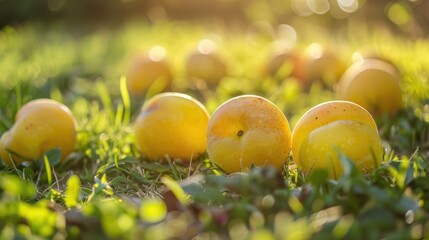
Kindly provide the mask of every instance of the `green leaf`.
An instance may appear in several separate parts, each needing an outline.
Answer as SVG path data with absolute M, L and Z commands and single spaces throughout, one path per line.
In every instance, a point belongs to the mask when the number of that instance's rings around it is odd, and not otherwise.
M 352 161 L 346 156 L 342 153 L 340 153 L 340 159 L 343 169 L 344 176 L 348 177 L 355 176 L 357 173 L 359 176 L 359 173 L 353 161 Z
M 27 167 L 26 166 L 23 170 L 23 176 L 22 174 L 23 179 L 27 180 L 28 181 L 33 181 L 34 179 L 34 175 L 35 175 L 33 170 L 31 168 Z
M 188 194 L 189 194 L 194 201 L 199 202 L 210 204 L 217 203 L 224 203 L 226 199 L 223 194 L 223 192 L 219 190 L 219 188 L 211 186 L 204 186 L 200 184 L 191 184 L 183 186 L 183 190 Z
M 375 207 L 370 209 L 369 209 L 363 213 L 362 212 L 361 219 L 360 219 L 362 224 L 367 228 L 371 228 L 386 229 L 392 226 L 395 226 L 395 217 L 393 213 L 387 209 L 385 208 L 379 207 Z
M 403 189 L 411 183 L 414 179 L 414 162 L 403 156 L 402 160 L 398 161 L 393 161 L 390 163 L 390 167 L 389 169 L 391 173 L 396 179 L 396 181 L 401 189 Z
M 408 211 L 409 210 L 416 212 L 419 207 L 419 206 L 418 202 L 412 199 L 405 197 L 401 197 L 399 201 L 395 202 L 394 206 L 396 210 L 402 213 L 404 213 Z
M 351 215 L 346 215 L 342 217 L 341 217 L 336 225 L 333 230 L 333 236 L 334 236 L 339 239 L 343 239 L 350 230 L 354 222 L 354 217 Z
M 71 208 L 77 206 L 77 202 L 78 202 L 81 184 L 79 177 L 75 175 L 72 175 L 67 181 L 67 187 L 66 194 L 65 203 L 68 208 Z
M 51 166 L 55 166 L 59 164 L 61 161 L 62 153 L 60 148 L 54 148 L 50 150 L 44 155 L 47 157 L 49 162 Z
M 146 199 L 141 202 L 140 209 L 140 218 L 144 221 L 148 223 L 155 223 L 160 221 L 164 219 L 167 213 L 167 207 L 163 200 L 157 199 Z
M 0 189 L 4 190 L 7 193 L 11 195 L 16 197 L 27 198 L 33 198 L 36 192 L 34 185 L 28 182 L 23 181 L 22 179 L 17 176 L 13 175 L 3 174 L 4 175 L 0 175 Z
M 392 196 L 388 194 L 388 192 L 378 187 L 372 186 L 368 189 L 368 193 L 369 193 L 371 197 L 375 198 L 377 202 L 382 203 L 389 203 L 390 200 L 391 202 Z
M 59 226 L 57 225 L 59 222 L 58 216 L 56 212 L 52 211 L 46 206 L 42 204 L 30 204 L 23 202 L 19 203 L 20 214 L 23 219 L 27 222 L 31 229 L 34 233 L 41 236 L 45 238 L 51 238 L 55 231 Z
M 329 175 L 327 170 L 325 169 L 314 169 L 310 175 L 309 174 L 308 181 L 314 185 L 319 185 L 326 182 L 328 179 L 329 181 Z

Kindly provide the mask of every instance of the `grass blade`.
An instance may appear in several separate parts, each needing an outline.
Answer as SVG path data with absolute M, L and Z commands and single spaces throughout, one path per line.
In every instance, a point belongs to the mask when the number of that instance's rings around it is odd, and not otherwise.
M 110 120 L 113 120 L 114 118 L 112 108 L 112 102 L 110 97 L 109 92 L 106 86 L 100 82 L 97 82 L 97 86 L 98 92 L 99 95 L 103 105 L 108 114 Z
M 122 76 L 120 80 L 120 90 L 122 98 L 124 110 L 123 121 L 124 124 L 128 124 L 130 120 L 130 107 L 131 109 L 130 102 L 130 98 L 129 93 L 127 89 L 126 82 L 126 77 L 124 76 Z
M 48 155 L 44 155 L 44 163 L 47 176 L 48 179 L 48 183 L 51 184 L 52 182 L 52 171 L 51 166 L 49 162 L 49 160 L 47 156 Z

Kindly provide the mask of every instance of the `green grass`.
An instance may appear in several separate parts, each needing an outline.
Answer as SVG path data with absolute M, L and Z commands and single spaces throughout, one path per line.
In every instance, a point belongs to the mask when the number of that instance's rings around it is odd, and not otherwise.
M 308 177 L 293 168 L 278 172 L 271 169 L 254 168 L 249 174 L 226 175 L 210 163 L 207 154 L 189 164 L 167 159 L 156 163 L 142 158 L 136 149 L 132 125 L 145 99 L 129 98 L 121 81 L 131 57 L 138 51 L 146 51 L 154 45 L 165 46 L 175 74 L 174 90 L 192 95 L 202 101 L 211 113 L 227 99 L 240 94 L 257 94 L 272 100 L 287 115 L 292 127 L 307 109 L 323 101 L 335 99 L 335 93 L 316 84 L 307 92 L 301 91 L 293 81 L 280 82 L 270 78 L 261 78 L 259 72 L 271 50 L 271 42 L 274 38 L 257 29 L 252 31 L 238 30 L 228 31 L 225 27 L 214 25 L 207 27 L 182 23 L 163 22 L 155 25 L 132 22 L 114 29 L 98 29 L 94 31 L 69 29 L 62 25 L 27 24 L 16 28 L 5 27 L 0 34 L 0 133 L 4 132 L 13 124 L 15 115 L 20 106 L 29 100 L 42 97 L 56 99 L 68 105 L 79 122 L 77 150 L 64 162 L 60 163 L 58 150 L 49 151 L 41 162 L 13 167 L 0 166 L 0 239 L 45 238 L 69 239 L 120 238 L 130 239 L 198 238 L 270 239 L 274 237 L 289 239 L 323 238 L 327 239 L 418 239 L 429 236 L 429 86 L 427 73 L 429 69 L 429 41 L 423 39 L 416 41 L 359 28 L 355 32 L 321 35 L 301 30 L 297 49 L 302 49 L 314 40 L 336 49 L 344 60 L 349 59 L 354 51 L 368 45 L 376 52 L 392 60 L 401 71 L 405 107 L 395 119 L 381 118 L 377 121 L 386 151 L 384 164 L 369 176 L 362 176 L 346 158 L 342 159 L 345 175 L 337 181 L 329 180 L 326 172 L 320 171 Z M 199 40 L 209 37 L 218 43 L 220 52 L 230 67 L 230 75 L 216 89 L 196 89 L 189 85 L 184 74 L 183 63 L 187 53 L 194 49 Z

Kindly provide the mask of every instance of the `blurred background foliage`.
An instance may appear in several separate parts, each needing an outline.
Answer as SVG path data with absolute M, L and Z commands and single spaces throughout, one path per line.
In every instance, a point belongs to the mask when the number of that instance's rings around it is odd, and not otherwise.
M 23 0 L 19 1 L 11 0 L 1 0 L 0 5 L 0 28 L 9 25 L 13 25 L 26 20 L 42 19 L 55 21 L 60 20 L 75 24 L 95 24 L 99 23 L 108 24 L 114 24 L 132 18 L 143 18 L 152 22 L 163 20 L 189 20 L 208 21 L 215 19 L 229 25 L 245 25 L 258 21 L 266 21 L 276 24 L 287 22 L 294 23 L 303 17 L 317 25 L 323 25 L 327 27 L 347 27 L 350 22 L 355 22 L 363 24 L 369 23 L 384 26 L 396 32 L 405 34 L 414 37 L 420 37 L 425 36 L 429 26 L 429 16 L 426 12 L 429 7 L 429 2 L 422 0 L 380 0 L 376 1 L 360 0 L 274 0 L 267 1 L 261 0 L 222 0 L 218 1 L 200 0 L 104 0 Z

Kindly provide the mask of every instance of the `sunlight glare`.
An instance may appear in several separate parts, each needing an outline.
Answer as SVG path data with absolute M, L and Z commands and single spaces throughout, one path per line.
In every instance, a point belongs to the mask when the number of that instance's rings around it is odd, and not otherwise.
M 300 0 L 293 0 L 292 2 L 291 0 L 291 5 L 292 9 L 297 15 L 302 16 L 309 16 L 313 14 L 312 10 L 309 7 L 306 1 Z
M 326 13 L 330 10 L 330 5 L 328 1 L 326 0 L 306 0 L 307 4 L 311 11 L 317 14 L 322 15 Z
M 203 39 L 198 45 L 198 51 L 203 54 L 209 54 L 216 50 L 216 43 L 211 40 L 207 39 Z
M 159 46 L 154 46 L 156 47 L 151 48 L 149 52 L 149 57 L 151 60 L 159 62 L 160 61 L 164 59 L 166 55 L 166 51 L 163 47 Z
M 322 46 L 318 43 L 311 43 L 307 49 L 307 53 L 313 58 L 316 59 L 320 58 L 323 54 L 323 50 Z
M 344 12 L 351 13 L 355 12 L 359 7 L 359 2 L 356 0 L 337 0 L 338 5 Z
M 287 49 L 291 49 L 295 44 L 297 40 L 297 34 L 294 28 L 291 26 L 287 24 L 280 24 L 278 28 L 278 37 L 281 42 L 281 45 L 283 45 L 283 47 Z

